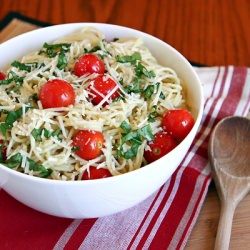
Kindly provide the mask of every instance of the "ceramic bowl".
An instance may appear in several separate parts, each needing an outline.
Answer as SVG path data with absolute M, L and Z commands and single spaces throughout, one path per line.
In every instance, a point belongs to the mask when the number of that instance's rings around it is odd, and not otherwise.
M 177 168 L 187 152 L 197 132 L 202 117 L 203 109 L 203 96 L 202 87 L 196 72 L 190 64 L 179 52 L 169 45 L 153 36 L 130 28 L 115 25 L 92 23 L 73 23 L 47 27 L 26 33 L 0 44 L 0 52 L 1 58 L 0 65 L 0 69 L 4 69 L 13 61 L 21 57 L 27 53 L 41 48 L 44 42 L 49 42 L 78 30 L 83 27 L 88 26 L 93 26 L 102 31 L 107 39 L 130 37 L 141 37 L 146 45 L 157 59 L 159 63 L 173 68 L 184 82 L 187 93 L 187 100 L 195 120 L 194 126 L 186 138 L 173 150 L 168 154 L 160 159 L 142 168 L 129 173 L 109 178 L 85 181 L 61 181 L 32 177 L 0 165 L 0 187 L 16 199 L 30 207 L 37 210 L 51 215 L 69 218 L 88 218 L 99 217 L 113 214 L 124 210 L 134 206 L 146 199 L 160 188 L 171 176 Z

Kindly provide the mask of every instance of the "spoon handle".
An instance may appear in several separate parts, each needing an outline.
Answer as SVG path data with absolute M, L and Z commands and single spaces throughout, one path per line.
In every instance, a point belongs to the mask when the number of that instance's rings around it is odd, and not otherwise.
M 233 201 L 232 203 L 228 201 L 222 201 L 221 203 L 221 207 L 220 218 L 218 227 L 217 232 L 215 244 L 215 250 L 228 250 L 229 248 L 231 233 L 233 219 L 234 213 L 236 206 Z

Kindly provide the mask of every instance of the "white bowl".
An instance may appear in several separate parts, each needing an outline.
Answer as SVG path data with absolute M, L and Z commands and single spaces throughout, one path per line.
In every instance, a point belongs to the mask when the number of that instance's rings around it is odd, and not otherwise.
M 131 207 L 139 203 L 148 197 L 161 187 L 170 177 L 177 168 L 187 152 L 197 132 L 201 119 L 203 111 L 203 94 L 201 84 L 196 73 L 190 64 L 182 55 L 169 45 L 158 39 L 148 34 L 132 29 L 115 25 L 94 23 L 76 23 L 59 25 L 43 28 L 23 34 L 1 44 L 0 49 L 1 60 L 0 63 L 0 69 L 4 69 L 13 61 L 21 57 L 31 51 L 37 50 L 42 47 L 43 43 L 52 41 L 58 38 L 69 34 L 86 26 L 94 26 L 102 32 L 107 39 L 130 37 L 141 37 L 147 46 L 158 60 L 160 64 L 166 65 L 174 69 L 180 77 L 184 80 L 187 93 L 187 99 L 196 121 L 194 126 L 186 138 L 173 150 L 168 154 L 160 159 L 138 170 L 125 174 L 110 178 L 85 181 L 62 181 L 52 180 L 29 176 L 24 174 L 0 165 L 0 186 L 9 194 L 19 201 L 34 209 L 51 215 L 70 218 L 89 218 L 105 216 L 116 213 Z

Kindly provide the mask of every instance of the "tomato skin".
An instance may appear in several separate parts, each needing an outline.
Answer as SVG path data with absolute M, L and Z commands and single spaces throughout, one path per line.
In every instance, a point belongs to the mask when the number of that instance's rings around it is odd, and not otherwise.
M 189 111 L 184 109 L 179 109 L 175 110 L 168 110 L 164 115 L 162 120 L 162 124 L 163 130 L 167 132 L 173 136 L 175 138 L 181 140 L 185 138 L 192 128 L 195 122 L 194 119 Z
M 96 167 L 90 166 L 89 169 L 89 173 L 87 170 L 83 173 L 82 180 L 89 180 L 105 178 L 113 176 L 112 175 L 108 169 L 102 168 L 97 169 Z
M 104 74 L 105 69 L 104 62 L 97 56 L 93 54 L 88 54 L 81 56 L 74 66 L 74 74 L 78 76 L 79 77 L 85 74 L 91 74 L 93 73 Z
M 72 145 L 78 149 L 74 152 L 83 159 L 87 160 L 91 160 L 96 158 L 97 157 L 102 154 L 101 150 L 105 141 L 103 134 L 97 131 L 91 130 L 79 130 L 73 137 L 72 139 L 73 141 Z
M 93 96 L 91 100 L 94 105 L 98 105 L 103 99 L 103 96 L 105 96 L 109 94 L 113 89 L 117 87 L 117 83 L 112 79 L 110 77 L 103 75 L 105 76 L 99 76 L 96 78 L 94 80 L 90 85 L 89 88 L 90 92 Z M 110 96 L 109 100 L 113 100 L 115 98 L 119 97 L 119 91 L 118 87 L 117 90 Z M 106 102 L 105 101 L 104 106 L 108 104 L 108 102 Z
M 149 163 L 153 162 L 157 160 L 168 153 L 177 146 L 177 144 L 173 137 L 167 133 L 165 132 L 160 132 L 156 134 L 155 135 L 155 140 L 147 143 L 151 150 L 146 150 L 144 153 L 144 157 L 148 163 Z
M 6 79 L 6 75 L 2 72 L 0 70 L 0 80 L 5 80 Z
M 52 79 L 54 80 L 50 80 L 43 85 L 39 93 L 39 98 L 41 102 L 44 109 L 49 108 L 66 107 L 75 103 L 75 93 L 73 88 L 69 82 L 59 79 Z

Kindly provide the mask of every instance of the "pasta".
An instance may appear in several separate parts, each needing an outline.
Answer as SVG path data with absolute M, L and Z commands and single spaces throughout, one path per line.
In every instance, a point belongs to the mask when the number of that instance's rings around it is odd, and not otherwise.
M 185 107 L 185 98 L 181 81 L 173 69 L 159 65 L 154 57 L 139 38 L 130 38 L 111 41 L 106 41 L 102 33 L 94 28 L 88 27 L 66 37 L 61 38 L 53 42 L 53 44 L 64 44 L 62 53 L 56 52 L 53 58 L 44 53 L 44 48 L 24 56 L 19 63 L 12 64 L 5 73 L 10 80 L 0 85 L 1 139 L 8 141 L 7 148 L 7 156 L 9 160 L 12 156 L 11 167 L 16 170 L 31 175 L 44 177 L 40 174 L 51 169 L 47 177 L 52 179 L 65 180 L 81 180 L 83 174 L 91 166 L 98 168 L 107 168 L 112 175 L 118 175 L 135 170 L 146 164 L 143 155 L 147 147 L 147 141 L 144 136 L 137 149 L 135 157 L 123 157 L 131 148 L 131 142 L 123 142 L 124 129 L 120 124 L 129 124 L 131 131 L 137 131 L 150 125 L 150 130 L 154 135 L 161 130 L 161 118 L 166 110 Z M 105 75 L 111 77 L 117 84 L 121 98 L 111 102 L 106 96 L 100 104 L 94 105 L 89 99 L 91 95 L 88 88 L 97 75 L 96 73 L 88 74 L 78 77 L 73 73 L 74 65 L 78 58 L 85 53 L 92 53 L 101 57 L 105 65 Z M 72 85 L 76 96 L 74 105 L 62 107 L 43 109 L 41 102 L 37 97 L 42 86 L 50 79 L 64 79 Z M 84 160 L 76 154 L 72 145 L 72 136 L 79 130 L 93 130 L 101 132 L 104 136 L 105 140 L 101 155 L 94 159 Z M 63 67 L 59 67 L 60 55 L 67 63 Z M 137 73 L 138 62 L 141 67 L 140 80 Z M 40 131 L 38 140 L 34 135 L 34 131 Z M 11 114 L 17 118 L 11 124 Z M 127 60 L 120 62 L 118 58 Z M 107 101 L 109 105 L 102 105 Z M 49 130 L 50 135 L 46 135 Z

